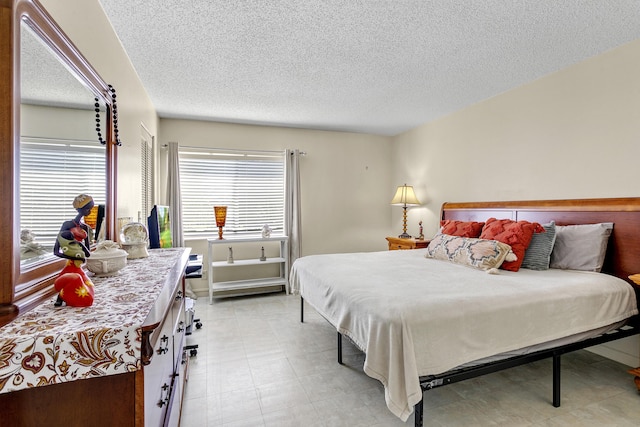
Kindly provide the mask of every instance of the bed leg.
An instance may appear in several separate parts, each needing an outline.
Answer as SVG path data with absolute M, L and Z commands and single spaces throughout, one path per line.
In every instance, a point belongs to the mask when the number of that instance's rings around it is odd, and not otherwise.
M 560 401 L 561 377 L 561 356 L 554 354 L 553 357 L 553 407 L 560 407 L 561 403 Z
M 414 424 L 415 427 L 422 427 L 423 425 L 423 400 L 422 398 L 414 407 L 414 415 L 415 419 Z
M 337 335 L 337 353 L 338 363 L 342 365 L 343 364 L 342 355 L 342 334 L 338 332 Z
M 303 323 L 304 321 L 304 300 L 302 296 L 300 298 L 300 322 Z

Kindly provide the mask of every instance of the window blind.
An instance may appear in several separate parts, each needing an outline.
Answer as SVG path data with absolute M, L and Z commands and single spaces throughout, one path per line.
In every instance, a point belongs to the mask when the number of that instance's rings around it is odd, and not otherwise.
M 221 150 L 190 150 L 180 147 L 180 181 L 182 197 L 183 230 L 185 237 L 192 237 L 212 234 L 217 232 L 213 210 L 213 206 L 227 206 L 227 215 L 224 230 L 225 235 L 236 234 L 257 234 L 266 223 L 277 233 L 282 233 L 284 228 L 284 206 L 285 202 L 284 179 L 284 152 L 233 152 Z
M 74 197 L 85 192 L 93 197 L 95 204 L 104 204 L 106 199 L 106 165 L 105 148 L 94 141 L 47 140 L 22 138 L 20 149 L 20 228 L 31 230 L 35 235 L 36 242 L 48 247 L 52 247 L 63 222 L 74 218 L 78 214 L 72 205 Z

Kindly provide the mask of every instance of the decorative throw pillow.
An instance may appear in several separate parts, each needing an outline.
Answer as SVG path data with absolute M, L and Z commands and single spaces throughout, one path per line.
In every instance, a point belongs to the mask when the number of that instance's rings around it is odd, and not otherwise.
M 428 245 L 425 257 L 448 261 L 484 270 L 488 270 L 499 267 L 506 260 L 515 260 L 515 256 L 511 250 L 509 245 L 493 240 L 486 240 L 475 238 L 470 238 L 455 236 L 444 234 L 437 234 Z
M 465 237 L 477 238 L 480 236 L 482 229 L 484 225 L 484 222 L 467 221 L 451 220 L 442 220 L 440 223 L 441 228 L 440 232 L 443 234 Z
M 559 226 L 556 227 L 556 242 L 551 255 L 550 268 L 567 269 L 600 272 L 603 266 L 609 239 L 613 229 L 614 223 L 600 223 L 594 224 Z
M 545 270 L 549 269 L 551 255 L 556 238 L 556 229 L 555 222 L 552 221 L 548 224 L 544 224 L 541 226 L 545 229 L 545 233 L 534 233 L 529 246 L 526 250 L 521 268 L 526 268 L 534 270 Z
M 526 221 L 517 221 L 506 219 L 499 220 L 495 218 L 491 218 L 487 220 L 480 236 L 481 239 L 487 239 L 496 240 L 508 244 L 517 257 L 517 261 L 505 262 L 501 265 L 502 269 L 513 271 L 518 271 L 523 261 L 524 257 L 525 251 L 529 245 L 534 232 L 544 232 L 544 228 L 538 223 L 533 223 Z

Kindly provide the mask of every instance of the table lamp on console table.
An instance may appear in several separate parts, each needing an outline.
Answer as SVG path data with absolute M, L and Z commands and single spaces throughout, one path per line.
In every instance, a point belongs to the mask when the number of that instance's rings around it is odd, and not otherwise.
M 398 187 L 396 192 L 391 202 L 391 205 L 403 207 L 403 233 L 397 237 L 401 238 L 412 238 L 407 232 L 407 207 L 412 206 L 419 206 L 420 204 L 416 196 L 412 186 L 404 185 Z

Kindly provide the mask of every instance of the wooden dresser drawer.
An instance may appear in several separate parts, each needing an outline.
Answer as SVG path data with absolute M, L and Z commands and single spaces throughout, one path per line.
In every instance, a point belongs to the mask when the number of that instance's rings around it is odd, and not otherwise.
M 154 353 L 150 365 L 144 366 L 145 426 L 162 426 L 170 400 L 173 375 L 173 347 L 172 349 L 174 319 L 168 317 L 163 323 L 162 327 L 158 331 L 158 336 L 153 349 Z

